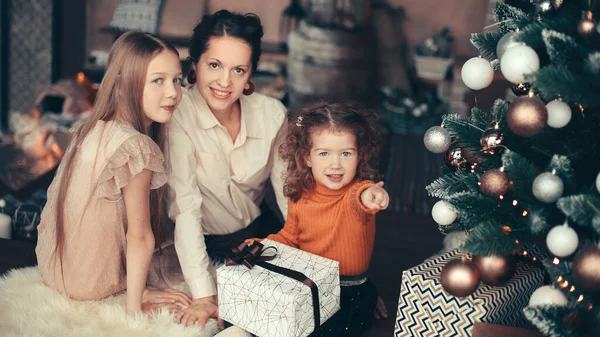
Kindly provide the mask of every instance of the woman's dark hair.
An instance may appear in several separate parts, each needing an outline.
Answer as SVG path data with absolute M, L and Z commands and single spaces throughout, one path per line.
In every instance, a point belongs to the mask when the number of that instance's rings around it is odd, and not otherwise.
M 358 159 L 357 169 L 355 178 L 362 180 L 379 180 L 379 175 L 377 169 L 378 156 L 382 142 L 382 136 L 375 112 L 356 102 L 334 103 L 320 102 L 297 111 L 290 121 L 285 141 L 281 145 L 279 151 L 281 157 L 288 165 L 284 185 L 284 195 L 296 203 L 304 192 L 312 190 L 314 183 L 311 168 L 306 165 L 305 159 L 309 154 L 312 147 L 311 135 L 316 131 L 325 130 L 348 132 L 356 136 Z
M 251 49 L 251 57 L 252 71 L 256 70 L 262 52 L 261 47 L 261 40 L 263 33 L 261 22 L 258 16 L 254 14 L 243 14 L 235 13 L 225 10 L 221 10 L 213 14 L 204 16 L 201 22 L 195 27 L 189 48 L 189 54 L 193 63 L 197 63 L 203 53 L 207 50 L 209 41 L 211 37 L 220 37 L 227 36 L 241 39 L 250 45 Z

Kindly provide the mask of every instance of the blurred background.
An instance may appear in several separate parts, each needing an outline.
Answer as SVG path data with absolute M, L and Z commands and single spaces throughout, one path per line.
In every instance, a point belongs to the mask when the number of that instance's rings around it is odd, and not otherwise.
M 510 96 L 507 83 L 498 72 L 491 87 L 476 96 L 460 79 L 461 64 L 478 53 L 469 41 L 471 33 L 494 30 L 492 10 L 497 0 L 212 0 L 1 0 L 0 5 L 0 199 L 0 272 L 13 267 L 36 264 L 33 249 L 37 236 L 36 228 L 49 184 L 69 141 L 68 130 L 75 122 L 87 116 L 102 77 L 111 45 L 118 36 L 127 30 L 141 30 L 155 33 L 169 40 L 179 49 L 184 73 L 188 70 L 187 47 L 193 29 L 203 16 L 221 9 L 255 13 L 261 18 L 264 30 L 262 59 L 253 79 L 259 92 L 278 98 L 292 111 L 318 98 L 352 99 L 361 101 L 379 113 L 386 139 L 381 156 L 380 170 L 391 198 L 390 208 L 379 214 L 376 246 L 370 274 L 390 312 L 390 318 L 378 321 L 368 336 L 388 336 L 392 334 L 402 271 L 443 249 L 443 238 L 430 216 L 433 199 L 428 197 L 424 187 L 436 178 L 450 158 L 428 152 L 423 146 L 423 133 L 430 127 L 440 123 L 442 113 L 467 114 L 473 105 L 488 110 L 495 99 Z

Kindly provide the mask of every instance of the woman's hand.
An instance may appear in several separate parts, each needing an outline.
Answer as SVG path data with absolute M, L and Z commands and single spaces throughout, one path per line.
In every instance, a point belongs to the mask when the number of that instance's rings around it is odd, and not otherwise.
M 146 288 L 143 293 L 142 304 L 142 312 L 149 316 L 160 309 L 165 308 L 170 312 L 178 314 L 182 308 L 189 306 L 192 302 L 191 298 L 184 293 L 178 290 L 167 288 L 169 289 L 150 289 Z
M 196 325 L 201 327 L 205 325 L 209 318 L 218 318 L 218 308 L 215 296 L 208 296 L 210 297 L 198 298 L 193 300 L 191 304 L 186 308 L 179 312 L 177 316 L 177 320 L 182 324 L 187 326 Z M 220 321 L 218 325 L 223 325 Z

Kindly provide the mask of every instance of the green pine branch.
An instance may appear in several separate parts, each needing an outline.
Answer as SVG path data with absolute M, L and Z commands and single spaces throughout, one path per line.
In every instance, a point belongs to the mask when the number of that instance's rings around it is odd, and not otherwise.
M 572 19 L 562 17 L 554 19 L 546 18 L 541 22 L 536 21 L 533 25 L 531 22 L 519 27 L 519 31 L 515 34 L 514 39 L 524 43 L 540 53 L 545 52 L 545 42 L 542 35 L 542 30 L 547 30 L 561 32 L 569 36 L 575 36 L 577 33 L 577 26 Z M 544 59 L 547 54 L 541 54 L 540 58 Z
M 545 29 L 543 29 L 541 33 L 545 46 L 546 51 L 551 61 L 554 65 L 559 65 L 567 67 L 578 73 L 583 69 L 581 60 L 585 59 L 588 53 L 581 45 L 579 45 L 575 39 L 561 32 Z
M 550 337 L 587 337 L 598 336 L 599 322 L 589 311 L 576 304 L 571 302 L 564 306 L 529 306 L 523 309 L 525 315 L 528 320 L 533 323 L 538 330 L 545 336 Z
M 546 171 L 550 172 L 555 171 L 557 175 L 561 178 L 565 187 L 572 184 L 574 179 L 574 171 L 571 162 L 568 157 L 561 155 L 554 155 L 551 160 Z
M 459 220 L 466 226 L 471 228 L 478 225 L 481 221 L 499 221 L 499 216 L 502 216 L 497 203 L 495 199 L 481 195 L 479 191 L 472 193 L 465 192 L 459 193 L 449 196 L 446 200 L 454 206 L 457 211 Z
M 493 12 L 495 16 L 498 23 L 498 29 L 499 33 L 503 35 L 509 32 L 514 31 L 521 27 L 532 22 L 532 18 L 529 17 L 526 13 L 521 10 L 517 8 L 504 3 L 505 2 L 498 2 Z
M 473 227 L 472 226 L 466 225 L 458 220 L 453 223 L 449 225 L 438 225 L 438 229 L 441 233 L 446 234 L 456 231 L 462 231 L 469 230 Z
M 475 107 L 471 109 L 471 113 L 470 117 L 471 123 L 481 129 L 484 129 L 490 124 L 489 115 L 490 114 L 485 111 Z
M 534 86 L 539 92 L 544 99 L 549 100 L 560 94 L 564 101 L 571 102 L 576 102 L 581 104 L 586 107 L 600 107 L 600 95 L 596 94 L 600 91 L 600 87 L 584 75 L 572 73 L 569 69 L 564 66 L 556 65 L 549 65 L 540 69 L 534 76 Z
M 426 187 L 429 196 L 445 199 L 457 193 L 464 192 L 477 192 L 479 191 L 477 183 L 478 181 L 477 177 L 473 174 L 460 170 L 445 175 L 437 179 Z
M 533 201 L 533 197 L 531 187 L 536 176 L 536 168 L 528 159 L 515 152 L 507 149 L 502 156 L 502 160 L 505 172 L 509 180 L 513 182 L 515 194 L 522 203 L 526 200 L 530 203 Z
M 480 151 L 481 149 L 479 144 L 481 135 L 483 131 L 480 125 L 473 124 L 468 117 L 464 117 L 456 114 L 450 114 L 442 116 L 445 127 L 448 131 L 452 139 L 456 141 L 464 148 L 473 153 Z
M 489 255 L 510 255 L 516 247 L 515 240 L 509 235 L 505 235 L 502 230 L 502 227 L 493 222 L 483 222 L 472 229 L 464 245 L 466 251 L 473 254 L 486 256 Z
M 506 116 L 506 112 L 511 102 L 506 100 L 501 99 L 497 99 L 494 103 L 491 110 L 491 114 L 494 119 L 494 121 L 498 121 L 500 123 L 499 126 L 504 129 L 507 127 L 505 118 Z
M 593 52 L 588 55 L 585 61 L 585 63 L 584 70 L 593 74 L 597 76 L 600 75 L 600 52 Z
M 547 233 L 551 228 L 550 224 L 547 221 L 548 214 L 545 208 L 536 208 L 528 213 L 527 218 L 527 222 L 529 227 L 529 231 L 534 235 L 542 235 Z
M 472 33 L 470 41 L 473 46 L 479 50 L 481 56 L 485 57 L 486 59 L 491 60 L 497 59 L 496 50 L 497 45 L 499 41 L 502 38 L 502 34 L 495 32 L 488 32 L 484 34 L 478 33 Z
M 595 195 L 587 194 L 581 194 L 577 195 L 573 195 L 561 198 L 557 202 L 557 207 L 571 220 L 584 227 L 593 227 L 600 235 L 600 226 L 599 221 L 594 219 L 600 219 L 600 197 Z

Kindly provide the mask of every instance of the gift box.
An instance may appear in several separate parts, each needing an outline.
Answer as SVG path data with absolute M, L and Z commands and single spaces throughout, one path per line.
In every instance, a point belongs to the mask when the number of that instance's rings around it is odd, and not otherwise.
M 238 261 L 240 265 L 225 265 L 217 268 L 218 303 L 220 317 L 260 337 L 305 337 L 314 331 L 317 316 L 321 325 L 340 309 L 339 262 L 312 254 L 269 240 L 263 240 L 263 255 L 275 255 L 274 259 L 264 263 L 258 263 L 253 266 L 254 262 Z M 302 282 L 292 277 L 284 275 L 287 269 L 304 275 L 311 280 Z M 314 282 L 318 296 L 318 305 L 314 307 L 315 295 L 308 284 Z
M 531 328 L 530 324 L 523 315 L 522 310 L 527 304 L 532 293 L 539 287 L 543 285 L 544 279 L 543 271 L 533 265 L 519 262 L 514 276 L 505 284 L 501 286 L 491 286 L 481 283 L 476 291 L 471 295 L 461 298 L 450 295 L 443 290 L 439 276 L 444 265 L 449 261 L 461 257 L 462 253 L 455 250 L 428 260 L 423 263 L 403 272 L 395 329 L 395 336 L 426 337 L 424 336 L 455 337 L 471 336 L 474 323 L 481 322 L 521 328 Z

